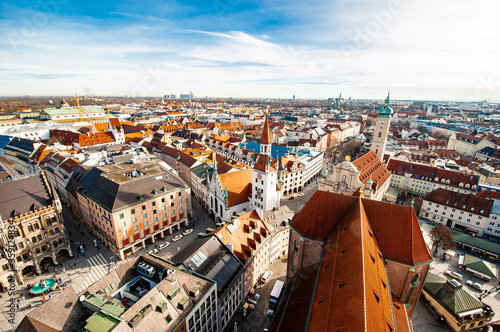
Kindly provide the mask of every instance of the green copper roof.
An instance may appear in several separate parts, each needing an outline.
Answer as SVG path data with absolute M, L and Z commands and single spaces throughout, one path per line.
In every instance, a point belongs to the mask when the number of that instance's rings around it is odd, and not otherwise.
M 97 312 L 92 315 L 86 320 L 87 324 L 84 329 L 91 332 L 105 332 L 112 331 L 120 322 L 119 320 L 113 317 L 102 312 Z
M 424 286 L 424 290 L 428 292 L 435 299 L 445 307 L 450 313 L 455 314 L 468 311 L 470 310 L 482 308 L 483 304 L 471 294 L 462 288 L 454 290 L 451 286 L 447 284 L 447 280 L 431 273 L 428 273 Z
M 378 114 L 379 112 L 379 117 L 390 117 L 393 113 L 393 111 L 389 106 L 390 101 L 389 92 L 388 95 L 385 101 L 385 103 L 384 107 L 380 108 Z
M 464 265 L 469 268 L 477 271 L 494 278 L 497 278 L 497 267 L 493 264 L 480 259 L 474 256 L 465 254 Z
M 79 107 L 65 107 L 61 108 L 54 108 L 44 109 L 40 111 L 48 114 L 52 116 L 60 115 L 64 115 L 77 114 L 79 113 L 78 108 Z M 101 113 L 105 114 L 105 112 L 102 108 L 95 106 L 81 106 L 80 109 L 81 109 L 81 113 L 84 114 L 89 113 L 87 114 L 96 113 Z

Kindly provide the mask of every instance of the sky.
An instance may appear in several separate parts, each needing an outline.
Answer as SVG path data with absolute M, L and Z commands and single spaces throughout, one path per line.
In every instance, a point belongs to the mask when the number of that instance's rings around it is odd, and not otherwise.
M 482 100 L 500 101 L 500 44 L 498 18 L 500 4 L 499 0 L 310 0 L 251 0 L 143 1 L 7 0 L 0 3 L 0 96 L 39 95 L 69 95 L 160 96 L 193 92 L 195 97 L 276 98 L 325 98 L 341 96 L 359 99 L 384 99 L 390 89 L 392 99 L 477 101 Z

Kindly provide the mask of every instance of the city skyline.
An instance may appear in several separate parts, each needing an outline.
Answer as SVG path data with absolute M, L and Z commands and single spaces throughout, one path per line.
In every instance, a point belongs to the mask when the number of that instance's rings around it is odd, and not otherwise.
M 313 4 L 277 0 L 267 1 L 218 0 L 197 2 L 195 6 L 179 1 L 156 1 L 147 4 L 132 1 L 90 2 L 82 4 L 66 0 L 46 0 L 33 6 L 27 1 L 1 4 L 0 31 L 3 36 L 0 49 L 0 96 L 89 94 L 145 97 L 194 92 L 195 96 L 249 98 L 296 98 L 318 99 L 338 96 L 341 91 L 346 98 L 363 99 L 381 99 L 390 88 L 395 99 L 476 101 L 483 100 L 500 101 L 500 71 L 494 63 L 500 47 L 495 38 L 495 10 L 499 5 L 493 1 L 482 0 L 477 3 L 458 1 L 451 7 L 443 1 L 386 1 L 374 4 L 367 1 L 317 1 Z

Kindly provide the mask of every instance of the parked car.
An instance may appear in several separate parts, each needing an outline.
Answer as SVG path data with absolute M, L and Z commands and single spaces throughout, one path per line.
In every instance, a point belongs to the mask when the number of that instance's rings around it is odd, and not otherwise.
M 287 199 L 292 200 L 296 197 L 292 196 L 291 196 Z
M 469 280 L 465 283 L 468 285 L 473 288 L 474 288 L 479 291 L 484 292 L 484 287 L 480 284 L 471 280 Z
M 154 254 L 158 252 L 158 249 L 154 248 L 156 249 L 153 249 L 149 251 L 148 250 L 148 254 L 151 254 L 149 255 Z
M 165 248 L 170 245 L 170 242 L 169 242 L 165 241 L 167 242 L 161 243 L 158 247 L 159 251 L 160 250 L 164 248 Z
M 445 273 L 446 274 L 451 277 L 456 279 L 461 280 L 463 279 L 463 276 L 460 274 L 449 269 L 447 269 Z
M 456 279 L 452 279 L 448 281 L 457 288 L 462 287 L 462 284 L 458 281 Z
M 184 236 L 180 234 L 178 235 L 177 235 L 171 240 L 174 242 L 178 241 L 179 240 Z
M 267 270 L 262 276 L 260 280 L 264 285 L 269 279 L 270 279 L 273 274 L 273 272 L 269 270 Z
M 183 235 L 187 235 L 193 232 L 193 230 L 191 227 L 190 229 L 186 229 L 183 233 Z

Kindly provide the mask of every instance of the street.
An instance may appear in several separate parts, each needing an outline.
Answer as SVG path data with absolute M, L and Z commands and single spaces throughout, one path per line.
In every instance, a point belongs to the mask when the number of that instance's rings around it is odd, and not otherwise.
M 33 296 L 29 294 L 27 285 L 37 283 L 44 279 L 53 278 L 57 280 L 61 279 L 60 288 L 70 285 L 78 292 L 85 290 L 88 286 L 95 282 L 123 263 L 91 233 L 78 221 L 74 220 L 71 210 L 63 204 L 63 216 L 67 234 L 75 257 L 65 259 L 57 266 L 48 266 L 49 272 L 34 276 L 25 278 L 23 285 L 16 285 L 16 295 L 11 297 L 5 292 L 0 302 L 0 332 L 14 331 L 17 326 L 27 314 L 60 292 L 56 290 L 45 296 L 44 300 L 42 296 Z M 184 231 L 185 227 L 162 240 L 155 242 L 156 246 L 165 241 L 171 242 L 169 246 L 158 252 L 157 256 L 167 259 L 179 250 L 187 246 L 197 238 L 199 232 L 205 232 L 207 227 L 215 228 L 215 223 L 201 207 L 197 201 L 193 198 L 193 219 L 189 221 L 192 223 L 199 218 L 192 233 L 182 237 L 179 241 L 173 243 L 172 238 Z M 20 306 L 16 310 L 15 324 L 9 323 L 7 314 L 10 309 L 9 305 L 11 300 Z M 154 244 L 138 251 L 132 257 L 145 254 L 150 250 L 155 248 Z M 84 256 L 79 251 L 79 246 L 84 246 Z M 98 249 L 94 245 L 94 240 L 97 240 Z

